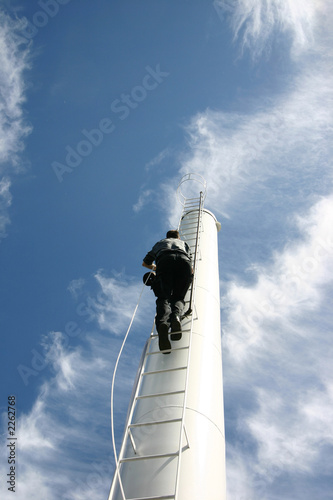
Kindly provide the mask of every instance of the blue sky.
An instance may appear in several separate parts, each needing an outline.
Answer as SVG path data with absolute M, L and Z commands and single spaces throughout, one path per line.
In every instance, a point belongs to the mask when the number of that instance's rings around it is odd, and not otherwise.
M 1 431 L 1 498 L 12 498 L 3 479 L 7 473 L 7 396 L 16 395 L 18 422 L 18 454 L 17 499 L 78 500 L 106 499 L 114 467 L 110 428 L 110 385 L 116 357 L 141 290 L 142 259 L 151 246 L 179 221 L 180 207 L 174 194 L 183 174 L 193 171 L 204 176 L 208 185 L 206 205 L 223 224 L 219 237 L 221 296 L 221 325 L 223 348 L 228 500 L 284 500 L 330 499 L 332 494 L 333 421 L 332 324 L 333 261 L 332 106 L 333 8 L 328 0 L 159 0 L 90 1 L 86 0 L 2 1 L 0 5 L 0 155 Z M 117 441 L 121 437 L 128 401 L 142 347 L 154 321 L 154 297 L 146 289 L 118 372 L 116 398 Z

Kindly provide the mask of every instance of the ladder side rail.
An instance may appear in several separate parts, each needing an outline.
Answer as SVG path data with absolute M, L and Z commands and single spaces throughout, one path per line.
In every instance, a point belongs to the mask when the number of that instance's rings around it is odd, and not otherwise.
M 184 432 L 187 442 L 187 447 L 191 447 L 189 441 L 185 428 L 185 418 L 187 401 L 187 397 L 189 378 L 189 370 L 191 355 L 192 335 L 193 333 L 194 317 L 193 313 L 191 319 L 191 324 L 189 338 L 189 345 L 187 363 L 187 367 L 185 383 L 185 390 L 184 395 L 182 412 L 180 429 L 179 446 L 179 453 L 176 473 L 175 492 L 175 499 L 177 500 L 180 479 L 181 457 L 181 452 L 183 445 L 183 434 Z M 192 284 L 192 290 L 195 290 L 196 284 L 196 277 L 194 274 L 194 278 Z
M 122 482 L 120 468 L 123 463 L 139 459 L 156 458 L 159 456 L 141 457 L 137 455 L 135 457 L 125 457 L 125 451 L 129 440 L 132 445 L 135 454 L 137 454 L 134 439 L 131 432 L 131 428 L 136 426 L 132 421 L 136 405 L 139 398 L 139 394 L 143 377 L 152 373 L 145 373 L 146 364 L 149 352 L 151 338 L 149 338 L 145 346 L 141 361 L 141 366 L 136 378 L 136 387 L 132 394 L 130 409 L 128 413 L 122 445 L 116 465 L 116 473 L 115 477 L 118 481 L 123 500 L 126 500 Z M 200 231 L 201 229 L 201 219 L 203 200 L 203 193 L 200 191 L 200 197 L 195 199 L 191 199 L 189 203 L 184 203 L 182 216 L 180 222 L 185 214 L 198 208 L 198 217 L 197 222 L 187 224 L 189 229 L 193 229 L 194 236 L 190 238 L 195 241 L 193 266 L 194 274 L 194 278 L 191 286 L 189 304 L 189 309 L 187 314 L 190 314 L 192 307 L 193 294 L 196 284 L 196 279 L 195 272 L 198 253 Z M 187 444 L 189 448 L 189 443 L 185 427 L 185 415 L 189 372 L 188 368 L 190 363 L 191 343 L 193 328 L 193 314 L 190 326 L 187 365 L 176 369 L 186 369 L 185 386 L 184 391 L 179 391 L 179 393 L 183 392 L 184 396 L 180 424 L 179 446 L 177 452 L 172 456 L 178 456 L 175 483 L 175 490 L 174 498 L 176 498 L 179 481 L 181 454 L 184 439 L 183 437 L 184 431 Z M 156 373 L 161 372 L 165 372 L 159 369 Z M 154 325 L 150 336 L 152 337 Z M 116 487 L 116 479 L 113 486 Z M 165 371 L 174 371 L 173 369 Z M 168 454 L 164 454 L 160 456 L 165 456 Z
M 184 441 L 183 434 L 184 432 L 187 443 L 187 447 L 190 447 L 189 439 L 188 438 L 185 427 L 185 419 L 187 402 L 187 398 L 189 379 L 189 369 L 191 356 L 191 352 L 194 320 L 194 316 L 192 313 L 191 319 L 191 323 L 189 337 L 189 343 L 187 363 L 187 367 L 185 383 L 185 390 L 184 395 L 180 429 L 179 444 L 179 453 L 176 473 L 175 494 L 175 499 L 177 500 L 180 478 L 181 458 L 182 454 L 183 442 Z M 193 298 L 193 293 L 195 292 L 197 279 L 195 271 L 196 269 L 196 261 L 199 244 L 201 226 L 203 198 L 203 194 L 201 191 L 200 194 L 198 216 L 196 238 L 196 243 L 194 259 L 194 267 L 193 265 L 194 273 L 193 280 L 191 288 L 190 304 L 189 311 L 191 311 L 192 300 Z
M 198 251 L 199 242 L 199 238 L 201 226 L 202 205 L 203 203 L 203 194 L 204 193 L 200 192 L 199 204 L 198 215 L 197 227 L 196 236 L 195 250 L 194 253 L 193 270 L 194 278 L 195 276 L 196 266 L 196 262 Z M 189 307 L 187 311 L 185 312 L 185 316 L 189 315 L 190 314 L 192 310 L 193 292 L 193 282 L 192 284 L 190 294 L 190 298 Z
M 136 385 L 135 390 L 132 394 L 132 398 L 129 407 L 130 408 L 126 424 L 126 429 L 124 437 L 122 453 L 122 457 L 123 459 L 124 450 L 126 446 L 126 430 L 129 437 L 130 437 L 130 430 L 136 405 L 139 398 L 139 393 L 141 388 L 141 384 L 146 367 L 147 360 L 151 343 L 152 337 L 154 332 L 155 320 L 154 321 L 150 336 L 146 342 L 141 358 L 141 362 L 136 379 Z M 133 448 L 136 454 L 134 445 Z
M 150 349 L 151 337 L 154 330 L 155 321 L 154 321 L 149 339 L 146 342 L 141 358 L 140 368 L 137 373 L 136 380 L 135 391 L 133 391 L 131 401 L 129 406 L 129 410 L 125 428 L 128 430 L 132 421 L 137 399 L 141 388 L 141 383 L 144 371 L 145 371 L 147 359 L 147 355 Z M 124 442 L 125 445 L 125 439 Z
M 120 468 L 123 461 L 124 455 L 125 450 L 127 445 L 127 439 L 130 438 L 133 448 L 136 454 L 135 446 L 133 446 L 132 437 L 130 433 L 130 423 L 131 425 L 135 407 L 135 403 L 141 386 L 142 374 L 145 369 L 147 357 L 147 353 L 149 349 L 150 345 L 150 337 L 146 342 L 141 358 L 141 363 L 136 378 L 136 383 L 135 390 L 133 390 L 132 395 L 129 406 L 129 410 L 127 416 L 123 438 L 121 448 L 117 460 L 116 465 L 116 469 L 113 483 L 111 486 L 110 494 L 115 487 L 118 479 L 119 487 L 123 500 L 126 500 L 126 498 L 122 482 Z M 155 321 L 152 327 L 151 333 L 153 333 Z

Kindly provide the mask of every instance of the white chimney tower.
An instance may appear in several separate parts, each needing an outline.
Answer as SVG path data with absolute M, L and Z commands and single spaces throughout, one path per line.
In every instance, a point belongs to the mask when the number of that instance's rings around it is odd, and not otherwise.
M 221 227 L 212 213 L 203 207 L 205 196 L 205 181 L 198 174 L 188 174 L 181 179 L 178 191 L 183 207 L 179 228 L 181 238 L 189 244 L 195 257 L 194 266 L 194 279 L 191 289 L 187 292 L 185 311 L 192 310 L 182 321 L 183 338 L 179 341 L 171 341 L 172 351 L 168 356 L 159 352 L 156 330 L 152 332 L 145 346 L 126 423 L 124 436 L 108 500 L 226 500 L 225 446 L 220 321 L 220 302 L 217 233 Z M 199 184 L 199 189 L 193 190 Z

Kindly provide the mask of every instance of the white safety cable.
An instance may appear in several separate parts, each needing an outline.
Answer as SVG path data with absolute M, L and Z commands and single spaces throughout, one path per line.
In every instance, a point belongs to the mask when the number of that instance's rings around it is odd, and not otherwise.
M 126 500 L 125 494 L 123 488 L 121 480 L 120 475 L 118 460 L 115 441 L 114 428 L 114 391 L 115 379 L 118 366 L 122 352 L 124 347 L 131 328 L 133 322 L 142 296 L 144 288 L 149 279 L 152 272 L 150 272 L 147 278 L 142 287 L 139 297 L 138 301 L 135 308 L 129 325 L 122 344 L 120 349 L 118 355 L 113 373 L 111 391 L 111 429 L 113 450 L 115 459 L 116 467 L 116 471 L 118 478 L 120 489 L 122 494 L 123 500 Z

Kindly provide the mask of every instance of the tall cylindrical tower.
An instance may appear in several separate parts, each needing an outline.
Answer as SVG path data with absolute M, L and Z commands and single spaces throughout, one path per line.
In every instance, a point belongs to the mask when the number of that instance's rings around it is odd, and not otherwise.
M 199 198 L 192 198 L 189 204 L 185 203 L 179 227 L 183 239 L 187 240 L 196 256 L 193 290 L 188 292 L 187 299 L 192 312 L 182 320 L 182 340 L 172 342 L 172 351 L 167 356 L 159 352 L 157 335 L 153 332 L 146 344 L 139 370 L 134 394 L 131 403 L 122 446 L 110 494 L 109 500 L 167 499 L 186 500 L 226 500 L 225 469 L 225 449 L 220 318 L 220 303 L 217 235 L 220 225 L 212 213 L 202 207 L 202 192 Z

